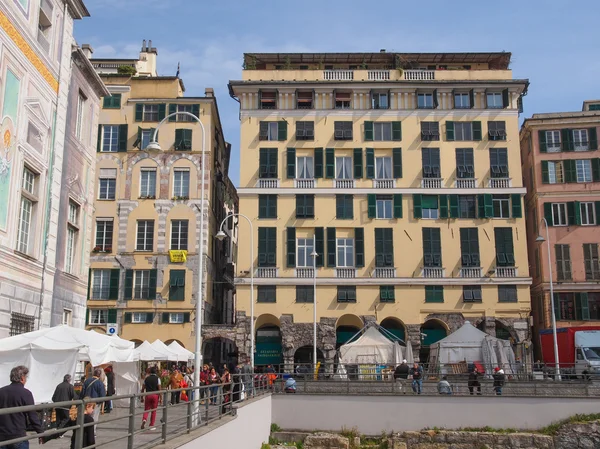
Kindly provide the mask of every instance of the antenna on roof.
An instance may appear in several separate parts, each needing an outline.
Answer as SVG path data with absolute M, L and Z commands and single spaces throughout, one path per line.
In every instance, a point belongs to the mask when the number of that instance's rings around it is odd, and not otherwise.
M 180 62 L 178 62 L 177 70 L 176 75 L 177 79 L 179 77 L 180 71 Z

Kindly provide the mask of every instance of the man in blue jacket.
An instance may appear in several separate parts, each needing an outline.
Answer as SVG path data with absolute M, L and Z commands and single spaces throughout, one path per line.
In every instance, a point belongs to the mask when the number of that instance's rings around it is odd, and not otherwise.
M 88 378 L 84 383 L 81 394 L 81 398 L 102 398 L 106 397 L 106 390 L 103 382 L 101 378 L 103 373 L 103 369 L 98 367 L 93 370 L 93 376 Z M 99 421 L 100 410 L 100 406 L 94 408 L 93 414 L 93 418 L 96 423 Z M 100 405 L 102 401 L 93 401 Z

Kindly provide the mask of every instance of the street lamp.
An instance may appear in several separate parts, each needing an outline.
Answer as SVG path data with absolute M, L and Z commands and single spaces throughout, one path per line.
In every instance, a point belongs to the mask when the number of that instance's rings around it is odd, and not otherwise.
M 546 241 L 547 245 L 548 259 L 548 265 L 550 288 L 551 316 L 552 320 L 553 339 L 555 362 L 555 367 L 557 374 L 557 379 L 561 381 L 557 336 L 557 332 L 555 310 L 553 286 L 552 273 L 551 251 L 550 242 L 549 229 L 547 220 L 543 217 L 542 222 L 544 223 L 546 231 L 546 239 L 541 234 L 535 239 L 536 243 L 541 243 Z
M 226 235 L 223 230 L 223 226 L 227 219 L 234 216 L 242 217 L 246 219 L 250 227 L 250 255 L 251 259 L 250 276 L 251 298 L 250 310 L 251 318 L 251 339 L 250 358 L 252 371 L 254 374 L 254 348 L 255 344 L 254 317 L 254 240 L 253 225 L 250 219 L 245 215 L 238 213 L 233 213 L 226 216 L 221 223 L 219 227 L 219 231 L 216 236 L 217 239 L 222 240 L 226 237 Z
M 317 277 L 316 262 L 318 255 L 314 249 L 310 255 L 313 259 L 313 358 L 314 370 L 316 371 L 317 361 L 317 286 Z M 315 371 L 315 376 L 317 374 Z
M 184 115 L 190 117 L 199 124 L 202 130 L 201 163 L 201 196 L 200 219 L 199 254 L 198 286 L 198 290 L 195 315 L 196 315 L 195 326 L 195 353 L 194 386 L 200 386 L 200 374 L 202 363 L 202 340 L 201 333 L 203 313 L 202 306 L 204 301 L 203 296 L 204 241 L 205 179 L 205 151 L 206 133 L 204 125 L 197 116 L 189 112 L 176 112 L 168 115 L 159 123 L 155 129 L 152 140 L 145 149 L 147 151 L 160 151 L 161 147 L 157 141 L 158 132 L 161 125 L 171 117 L 179 115 Z M 199 401 L 194 401 L 194 413 L 193 415 L 199 425 L 200 419 L 200 411 Z

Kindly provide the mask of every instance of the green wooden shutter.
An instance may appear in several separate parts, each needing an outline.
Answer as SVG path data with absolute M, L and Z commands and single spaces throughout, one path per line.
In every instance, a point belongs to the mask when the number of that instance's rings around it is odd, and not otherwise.
M 267 206 L 269 199 L 268 195 L 259 195 L 258 200 L 258 207 L 259 209 L 258 214 L 258 218 L 267 218 L 268 216 L 268 211 Z
M 438 89 L 434 89 L 432 95 L 433 99 L 433 103 L 434 109 L 437 109 L 439 105 L 438 101 L 437 90 Z
M 315 179 L 318 179 L 323 178 L 323 148 L 315 148 L 314 153 L 314 175 Z
M 577 222 L 575 210 L 575 202 L 567 202 L 567 224 L 571 226 L 571 225 L 575 225 L 578 224 Z
M 162 103 L 160 104 L 158 104 L 158 120 L 159 122 L 163 120 L 166 116 L 166 104 Z
M 334 149 L 332 148 L 327 148 L 325 151 L 325 176 L 327 179 L 331 179 L 335 178 L 335 162 Z
M 287 140 L 287 127 L 288 123 L 286 121 L 282 120 L 283 121 L 278 121 L 278 141 L 283 141 Z
M 141 103 L 136 103 L 135 108 L 135 121 L 137 122 L 141 122 L 143 119 L 143 104 Z
M 402 149 L 400 148 L 393 148 L 393 176 L 395 179 L 402 178 L 403 173 L 402 166 Z
M 487 218 L 492 218 L 493 216 L 493 198 L 492 194 L 484 194 L 484 217 Z
M 145 322 L 148 323 L 153 323 L 154 319 L 154 313 L 151 312 L 147 312 L 146 314 L 146 318 Z
M 549 184 L 549 161 L 542 160 L 541 162 L 542 172 L 542 183 L 545 184 Z
M 413 194 L 413 209 L 414 219 L 418 219 L 422 218 L 422 195 L 418 194 Z
M 581 217 L 581 209 L 580 202 L 576 201 L 575 203 L 574 201 L 574 213 L 575 223 L 576 225 L 580 225 L 582 224 Z
M 481 141 L 482 139 L 482 126 L 481 121 L 473 121 L 472 124 L 472 128 L 473 140 L 476 141 Z
M 117 309 L 111 308 L 113 309 L 108 309 L 107 323 L 116 323 L 117 321 Z
M 439 196 L 439 204 L 440 218 L 449 218 L 448 199 L 448 195 L 444 194 L 440 195 Z
M 178 117 L 176 116 L 178 115 L 172 115 L 171 117 L 171 114 L 175 114 L 177 111 L 177 104 L 175 104 L 171 103 L 170 105 L 169 103 L 169 116 L 170 116 L 168 120 L 170 122 L 176 122 Z
M 394 194 L 393 197 L 393 217 L 396 218 L 402 218 L 403 214 L 402 195 L 403 194 Z
M 372 148 L 367 148 L 366 151 L 366 178 L 369 179 L 374 179 L 375 177 L 375 166 L 374 149 Z
M 168 312 L 164 312 L 160 315 L 162 315 L 161 320 L 163 324 L 170 324 L 169 314 Z
M 600 182 L 600 158 L 595 158 L 591 160 L 592 172 L 592 176 L 593 182 Z
M 131 323 L 132 323 L 132 313 L 130 312 L 126 312 L 124 315 L 124 323 L 128 324 Z
M 446 121 L 446 140 L 449 141 L 454 141 L 455 137 L 454 128 L 454 121 Z
M 186 323 L 190 323 L 190 313 L 185 311 L 184 316 L 183 322 Z
M 193 104 L 192 107 L 192 114 L 199 118 L 200 114 L 200 104 Z
M 475 107 L 474 94 L 474 89 L 470 89 L 469 92 L 469 106 L 471 109 Z
M 512 218 L 522 218 L 521 196 L 520 194 L 511 194 L 512 212 Z
M 156 298 L 157 286 L 157 269 L 152 269 L 150 270 L 149 283 L 149 299 L 151 300 L 155 300 Z
M 336 228 L 327 228 L 327 267 L 336 267 Z
M 296 229 L 293 227 L 287 227 L 287 268 L 294 268 L 296 265 Z
M 459 200 L 458 195 L 449 195 L 449 212 L 450 218 L 458 218 L 459 216 Z
M 104 97 L 103 98 L 103 108 L 111 108 L 112 106 L 112 97 L 110 96 L 106 96 Z
M 97 144 L 97 152 L 101 152 L 102 148 L 102 132 L 103 130 L 102 125 L 98 125 Z
M 124 299 L 129 300 L 133 298 L 133 290 L 134 274 L 132 269 L 126 269 L 125 272 L 124 298 Z
M 175 132 L 175 150 L 181 150 L 183 147 L 183 129 L 176 129 Z
M 552 204 L 548 202 L 549 203 L 544 203 L 544 218 L 546 219 L 548 226 L 553 226 Z
M 375 267 L 381 267 L 385 266 L 385 243 L 384 228 L 375 228 Z
M 361 268 L 365 266 L 364 245 L 364 228 L 354 228 L 355 246 L 355 265 L 357 268 Z
M 192 150 L 192 129 L 184 129 L 183 132 L 184 150 Z
M 590 150 L 596 150 L 598 147 L 597 131 L 596 127 L 593 127 L 588 129 L 588 133 L 589 147 Z
M 368 218 L 372 218 L 370 219 L 376 218 L 376 195 L 374 194 L 367 194 L 368 206 Z
M 547 131 L 539 130 L 538 133 L 539 148 L 541 153 L 546 153 L 547 151 L 546 132 Z
M 317 252 L 316 265 L 318 267 L 323 267 L 325 258 L 324 251 L 325 253 L 324 244 L 324 227 L 316 227 L 314 231 L 314 247 L 316 254 Z
M 596 223 L 597 226 L 600 226 L 600 201 L 596 201 L 595 204 Z
M 484 194 L 478 194 L 477 197 L 478 215 L 476 216 L 481 219 L 486 218 L 485 213 L 485 206 L 484 202 L 485 202 Z
M 373 141 L 374 139 L 374 125 L 372 121 L 365 121 L 364 124 L 364 140 L 367 141 Z
M 561 320 L 559 295 L 558 293 L 554 293 L 553 298 L 555 320 Z
M 567 183 L 573 183 L 577 182 L 576 168 L 576 164 L 575 160 L 564 160 L 563 162 L 564 172 L 565 176 L 564 176 L 566 184 Z
M 296 176 L 296 155 L 295 148 L 287 148 L 287 171 L 286 171 L 288 180 L 289 179 L 294 179 Z
M 402 139 L 402 123 L 399 121 L 393 121 L 392 124 L 392 140 L 395 141 L 401 141 Z
M 268 266 L 267 247 L 268 247 L 267 236 L 267 228 L 259 227 L 258 230 L 258 267 L 264 267 Z
M 120 270 L 118 269 L 111 269 L 110 277 L 109 298 L 110 299 L 118 299 L 119 288 L 119 284 Z
M 121 124 L 123 125 L 119 125 L 118 144 L 118 152 L 125 152 L 127 151 L 128 129 L 128 125 L 126 124 Z
M 508 89 L 504 89 L 502 90 L 503 108 L 508 108 L 509 104 L 509 93 Z
M 572 130 L 570 129 L 562 129 L 561 132 L 563 151 L 573 151 L 574 149 L 574 143 L 572 137 Z
M 363 156 L 362 149 L 360 148 L 355 148 L 354 150 L 353 157 L 354 173 L 354 177 L 355 179 L 359 179 L 363 177 Z
M 88 271 L 87 291 L 87 298 L 89 301 L 90 297 L 91 285 L 93 274 L 93 272 L 91 268 L 89 268 Z M 598 208 L 595 209 L 598 211 Z M 598 225 L 598 222 L 597 223 Z

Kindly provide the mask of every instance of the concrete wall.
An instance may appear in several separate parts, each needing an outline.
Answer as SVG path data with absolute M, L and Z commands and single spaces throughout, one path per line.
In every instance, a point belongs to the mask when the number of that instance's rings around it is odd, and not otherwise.
M 338 431 L 343 427 L 351 428 L 356 426 L 361 433 L 368 435 L 378 435 L 382 432 L 416 430 L 435 427 L 453 429 L 464 427 L 480 427 L 489 426 L 501 428 L 536 429 L 576 414 L 600 413 L 600 404 L 597 399 L 571 398 L 470 397 L 432 397 L 344 396 L 300 395 L 302 396 L 273 396 L 272 422 L 285 429 L 312 430 L 316 429 Z

